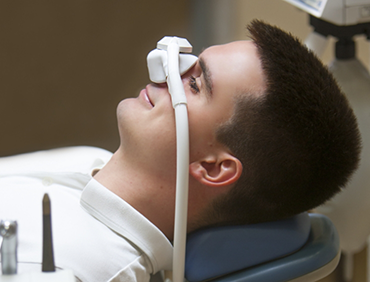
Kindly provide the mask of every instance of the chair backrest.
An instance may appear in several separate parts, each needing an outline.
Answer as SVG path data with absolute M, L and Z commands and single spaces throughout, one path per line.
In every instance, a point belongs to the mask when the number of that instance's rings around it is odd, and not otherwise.
M 306 243 L 310 233 L 311 227 L 311 220 L 307 213 L 303 213 L 290 218 L 278 221 L 248 225 L 219 227 L 203 229 L 189 234 L 187 243 L 186 256 L 185 275 L 188 281 L 193 282 L 202 281 L 232 273 L 283 257 L 295 252 L 302 248 Z

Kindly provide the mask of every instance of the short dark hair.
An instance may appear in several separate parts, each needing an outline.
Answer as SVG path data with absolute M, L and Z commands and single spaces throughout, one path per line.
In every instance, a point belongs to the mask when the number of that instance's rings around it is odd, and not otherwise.
M 316 207 L 329 199 L 345 185 L 358 165 L 361 147 L 360 136 L 356 118 L 345 96 L 328 70 L 315 55 L 300 43 L 298 39 L 276 27 L 255 19 L 247 28 L 257 48 L 265 78 L 266 88 L 263 94 L 258 98 L 247 93 L 238 96 L 233 115 L 227 123 L 220 126 L 217 132 L 218 141 L 227 146 L 236 157 L 242 162 L 243 170 L 241 177 L 230 192 L 214 201 L 211 214 L 217 222 L 225 224 L 262 222 L 285 218 Z

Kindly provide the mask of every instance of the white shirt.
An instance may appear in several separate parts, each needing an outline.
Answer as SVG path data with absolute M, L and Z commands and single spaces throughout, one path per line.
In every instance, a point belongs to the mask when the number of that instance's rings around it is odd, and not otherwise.
M 56 266 L 63 269 L 71 269 L 77 278 L 83 281 L 149 281 L 151 275 L 162 269 L 171 269 L 172 253 L 172 246 L 162 232 L 137 211 L 124 201 L 92 178 L 91 171 L 96 168 L 104 165 L 111 157 L 111 153 L 101 149 L 90 147 L 73 147 L 32 153 L 0 159 L 0 219 L 12 219 L 18 221 L 18 273 L 29 271 L 41 271 L 42 251 L 42 200 L 44 193 L 48 193 L 51 200 L 53 242 L 54 246 L 54 258 Z

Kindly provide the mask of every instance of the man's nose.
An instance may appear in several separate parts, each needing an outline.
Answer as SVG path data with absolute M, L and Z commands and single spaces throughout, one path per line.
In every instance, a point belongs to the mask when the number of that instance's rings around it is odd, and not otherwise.
M 155 85 L 162 88 L 168 87 L 166 82 L 162 82 L 164 83 L 152 83 Z
M 167 82 L 162 82 L 158 83 L 156 82 L 152 82 L 149 84 L 154 90 L 155 88 L 157 92 L 158 91 L 165 92 L 163 91 L 169 92 Z

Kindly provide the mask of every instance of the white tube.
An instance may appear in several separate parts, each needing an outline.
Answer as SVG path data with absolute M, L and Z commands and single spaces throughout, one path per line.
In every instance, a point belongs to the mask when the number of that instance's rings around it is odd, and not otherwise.
M 167 48 L 168 56 L 168 75 L 167 82 L 172 99 L 172 102 L 175 109 L 177 148 L 177 167 L 176 190 L 175 225 L 174 226 L 174 242 L 173 265 L 173 282 L 184 282 L 185 254 L 187 227 L 188 193 L 189 169 L 189 135 L 188 122 L 187 103 L 184 89 L 179 71 L 179 47 L 175 37 L 170 43 Z
M 180 104 L 175 107 L 177 143 L 177 169 L 176 192 L 176 205 L 175 216 L 174 239 L 173 268 L 173 282 L 182 282 L 184 278 L 185 258 L 186 239 L 187 229 L 188 192 L 189 170 L 189 148 L 188 125 L 187 107 L 183 104 Z
M 171 94 L 172 102 L 174 108 L 179 104 L 187 104 L 187 102 L 180 74 L 179 63 L 179 51 L 180 47 L 177 43 L 177 40 L 174 36 L 170 42 L 167 48 L 168 58 L 168 73 L 167 82 L 170 94 Z

